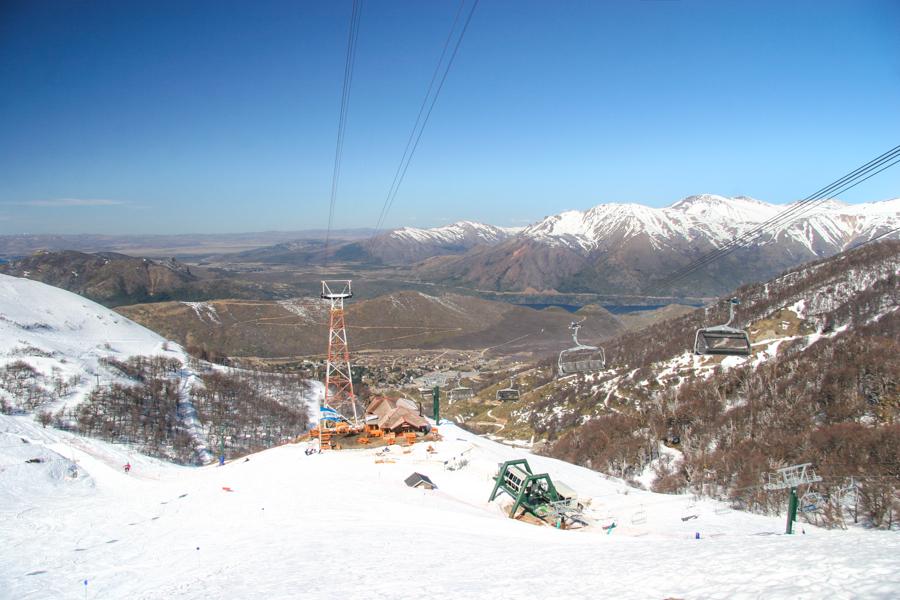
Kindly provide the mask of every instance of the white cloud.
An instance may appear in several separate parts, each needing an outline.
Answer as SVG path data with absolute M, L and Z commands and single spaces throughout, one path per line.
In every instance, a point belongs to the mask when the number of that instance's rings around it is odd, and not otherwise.
M 104 199 L 59 198 L 61 199 L 37 200 L 15 203 L 21 205 L 39 207 L 86 207 L 109 206 L 119 206 L 129 204 L 124 201 Z

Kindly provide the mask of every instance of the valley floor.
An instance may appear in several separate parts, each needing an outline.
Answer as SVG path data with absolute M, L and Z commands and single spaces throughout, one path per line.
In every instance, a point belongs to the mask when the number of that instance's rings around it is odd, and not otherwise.
M 895 531 L 830 531 L 798 525 L 806 534 L 783 536 L 784 519 L 730 511 L 721 503 L 641 492 L 592 471 L 550 459 L 527 456 L 536 471 L 546 471 L 591 499 L 589 514 L 595 526 L 567 532 L 506 519 L 500 502 L 487 503 L 498 462 L 524 454 L 442 423 L 443 442 L 415 446 L 409 455 L 396 447 L 380 457 L 375 449 L 305 456 L 304 445 L 286 445 L 218 467 L 186 468 L 157 461 L 116 446 L 41 427 L 25 417 L 0 417 L 0 598 L 34 599 L 55 598 L 427 598 L 892 598 L 900 595 L 900 537 Z M 409 489 L 403 481 L 414 470 L 431 476 L 439 490 Z M 444 461 L 464 457 L 469 463 L 457 471 L 444 470 Z M 129 461 L 133 467 L 129 475 L 121 467 Z M 608 535 L 602 525 L 618 524 Z

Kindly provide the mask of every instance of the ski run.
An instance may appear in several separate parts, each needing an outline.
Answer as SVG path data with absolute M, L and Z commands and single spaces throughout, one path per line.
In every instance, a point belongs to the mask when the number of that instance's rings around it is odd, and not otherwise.
M 305 444 L 288 444 L 219 466 L 183 467 L 142 456 L 127 448 L 39 426 L 31 417 L 0 417 L 0 597 L 21 599 L 80 598 L 430 598 L 894 598 L 900 590 L 900 539 L 895 532 L 821 529 L 797 523 L 798 535 L 784 536 L 784 519 L 734 511 L 719 502 L 639 491 L 616 479 L 556 460 L 533 456 L 441 423 L 442 441 L 405 448 L 349 450 L 307 456 Z M 499 462 L 526 456 L 537 472 L 544 472 L 576 489 L 593 526 L 565 531 L 508 519 L 509 496 L 488 501 Z M 409 488 L 403 480 L 415 471 L 431 477 L 438 489 Z

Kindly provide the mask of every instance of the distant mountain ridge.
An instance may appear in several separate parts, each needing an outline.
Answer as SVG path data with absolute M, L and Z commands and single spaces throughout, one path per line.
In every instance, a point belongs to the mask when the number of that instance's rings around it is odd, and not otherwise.
M 747 282 L 763 280 L 806 261 L 827 257 L 879 236 L 900 238 L 900 198 L 851 206 L 833 199 L 798 207 L 791 218 L 779 219 L 757 235 L 756 229 L 789 207 L 742 196 L 732 198 L 711 194 L 689 196 L 660 209 L 637 204 L 602 204 L 583 211 L 573 210 L 551 215 L 520 229 L 463 221 L 435 228 L 402 227 L 373 237 L 333 236 L 327 245 L 323 238 L 298 233 L 295 238 L 238 252 L 212 253 L 212 262 L 237 272 L 251 272 L 261 265 L 316 267 L 329 263 L 355 269 L 384 269 L 386 278 L 472 290 L 482 293 L 508 293 L 546 298 L 555 295 L 587 294 L 613 297 L 634 296 L 665 301 L 718 295 Z M 193 282 L 186 286 L 163 286 L 174 291 L 167 297 L 155 293 L 133 296 L 131 291 L 91 293 L 81 290 L 77 281 L 68 281 L 65 268 L 56 277 L 40 279 L 70 289 L 111 305 L 160 299 L 199 300 L 215 297 L 252 297 L 258 285 L 249 284 L 238 290 L 228 282 L 212 284 Z M 749 233 L 750 243 L 707 265 L 674 286 L 662 286 L 668 276 L 701 257 Z M 24 274 L 17 261 L 0 269 L 11 274 Z M 41 260 L 26 258 L 25 262 L 51 262 L 46 254 Z M 274 297 L 269 291 L 260 297 Z
M 110 252 L 91 254 L 68 250 L 57 252 L 41 251 L 26 257 L 0 265 L 0 273 L 34 280 L 74 292 L 108 307 L 145 302 L 156 302 L 172 300 L 201 300 L 224 297 L 237 298 L 263 298 L 272 296 L 272 291 L 254 283 L 232 278 L 206 275 L 201 277 L 184 263 L 172 258 L 154 260 Z
M 603 204 L 584 211 L 568 211 L 548 217 L 492 244 L 482 244 L 456 256 L 430 257 L 417 267 L 417 274 L 424 280 L 475 287 L 488 290 L 617 293 L 645 293 L 659 295 L 692 293 L 717 294 L 748 281 L 764 279 L 804 261 L 826 257 L 900 227 L 900 198 L 852 206 L 831 199 L 806 212 L 800 208 L 794 217 L 752 236 L 753 244 L 713 264 L 673 289 L 656 289 L 655 285 L 680 268 L 760 226 L 787 208 L 746 197 L 729 198 L 709 194 L 687 197 L 663 209 L 634 204 Z
M 371 256 L 389 264 L 399 264 L 417 262 L 427 257 L 461 253 L 481 245 L 494 245 L 507 240 L 518 234 L 521 228 L 506 228 L 469 221 L 460 221 L 450 225 L 426 229 L 407 227 L 393 230 L 383 235 L 377 236 L 367 243 L 360 244 Z
M 592 250 L 633 237 L 647 235 L 652 244 L 661 247 L 667 243 L 680 242 L 686 239 L 703 240 L 719 246 L 771 219 L 790 206 L 779 206 L 742 196 L 731 198 L 705 194 L 685 198 L 665 208 L 652 208 L 637 204 L 603 204 L 584 211 L 570 211 L 548 217 L 522 231 L 522 236 L 543 240 L 549 243 L 574 243 L 585 249 Z M 900 198 L 891 200 L 855 205 L 829 200 L 819 203 L 811 209 L 798 209 L 795 217 L 790 217 L 781 225 L 769 228 L 760 243 L 770 243 L 786 235 L 814 249 L 818 240 L 842 248 L 861 237 L 871 237 L 900 224 Z

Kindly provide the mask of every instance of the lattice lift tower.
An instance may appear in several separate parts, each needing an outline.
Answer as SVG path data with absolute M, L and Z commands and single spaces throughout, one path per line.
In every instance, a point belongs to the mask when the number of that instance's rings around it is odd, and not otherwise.
M 344 300 L 352 298 L 351 280 L 330 280 L 322 282 L 321 298 L 330 302 L 330 318 L 324 401 L 323 407 L 334 410 L 355 428 L 359 428 L 359 417 L 352 382 L 349 352 L 344 313 Z M 319 431 L 327 427 L 323 421 L 327 421 L 324 410 L 320 412 Z

